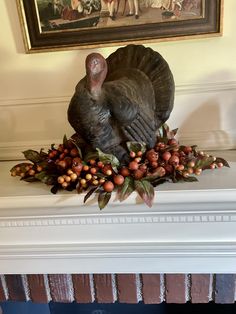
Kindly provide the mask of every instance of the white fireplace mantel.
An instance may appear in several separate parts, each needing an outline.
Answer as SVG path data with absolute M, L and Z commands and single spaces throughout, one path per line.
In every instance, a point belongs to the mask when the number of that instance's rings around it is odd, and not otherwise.
M 133 193 L 128 200 L 122 203 L 116 201 L 114 195 L 109 205 L 103 211 L 99 210 L 95 198 L 83 205 L 83 196 L 72 192 L 64 192 L 52 195 L 49 188 L 45 185 L 38 183 L 30 184 L 10 176 L 9 170 L 16 162 L 0 162 L 0 269 L 2 274 L 15 273 L 154 273 L 236 273 L 236 151 L 218 153 L 218 155 L 227 158 L 231 167 L 204 172 L 197 183 L 166 183 L 157 188 L 153 207 L 149 208 L 142 203 L 137 194 Z

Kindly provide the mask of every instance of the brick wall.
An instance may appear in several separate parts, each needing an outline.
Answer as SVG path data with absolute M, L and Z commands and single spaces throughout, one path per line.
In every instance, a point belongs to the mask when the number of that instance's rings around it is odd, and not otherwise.
M 15 301 L 25 301 L 32 300 L 33 302 L 46 303 L 52 300 L 56 302 L 67 302 L 90 303 L 95 301 L 99 303 L 112 303 L 117 301 L 121 303 L 137 303 L 141 301 L 147 304 L 157 304 L 162 302 L 173 303 L 185 303 L 189 301 L 193 303 L 207 303 L 211 301 L 221 304 L 235 303 L 235 274 L 218 274 L 214 275 L 206 274 L 191 274 L 193 275 L 178 274 L 96 274 L 92 275 L 88 274 L 53 274 L 51 275 L 1 275 L 0 288 L 0 301 L 4 301 L 8 300 Z

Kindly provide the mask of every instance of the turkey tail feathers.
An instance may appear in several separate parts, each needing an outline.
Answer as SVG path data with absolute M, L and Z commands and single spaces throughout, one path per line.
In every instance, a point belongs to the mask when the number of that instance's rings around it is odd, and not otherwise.
M 155 51 L 150 48 L 147 48 L 141 45 L 129 45 L 125 47 L 120 48 L 113 53 L 107 58 L 108 70 L 106 81 L 109 81 L 109 77 L 117 70 L 133 68 L 137 69 L 145 73 L 152 83 L 155 95 L 155 105 L 156 103 L 155 112 L 156 115 L 155 120 L 157 124 L 156 127 L 158 128 L 168 119 L 171 112 L 173 108 L 175 87 L 173 76 L 168 64 L 165 60 L 159 53 Z

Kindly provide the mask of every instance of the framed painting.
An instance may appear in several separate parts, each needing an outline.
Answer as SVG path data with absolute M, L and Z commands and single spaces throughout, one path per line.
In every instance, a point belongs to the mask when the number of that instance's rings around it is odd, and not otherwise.
M 33 52 L 79 48 L 85 48 L 116 45 L 122 45 L 130 43 L 142 43 L 208 36 L 218 36 L 222 34 L 222 22 L 223 0 L 17 0 L 18 9 L 23 32 L 26 50 L 28 52 Z

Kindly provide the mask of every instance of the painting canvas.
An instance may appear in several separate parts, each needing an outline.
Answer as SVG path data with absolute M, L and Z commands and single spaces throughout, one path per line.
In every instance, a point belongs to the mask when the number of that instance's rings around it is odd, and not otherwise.
M 221 21 L 222 1 L 218 0 L 18 0 L 18 5 L 28 51 L 32 50 L 57 49 L 62 49 L 76 47 L 91 47 L 104 45 L 125 43 L 132 42 L 144 42 L 156 40 L 176 39 L 185 36 L 207 35 L 221 34 Z

